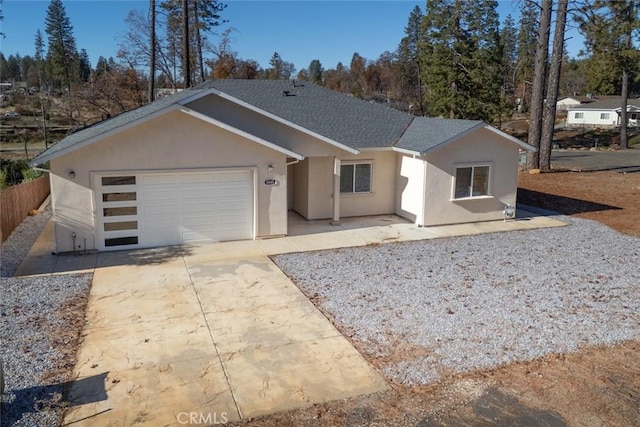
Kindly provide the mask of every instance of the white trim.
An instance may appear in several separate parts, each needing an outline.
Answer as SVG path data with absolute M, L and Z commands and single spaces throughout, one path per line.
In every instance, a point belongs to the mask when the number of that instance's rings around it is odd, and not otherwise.
M 485 124 L 485 129 L 495 133 L 505 138 L 521 147 L 522 149 L 533 152 L 537 152 L 538 150 L 537 148 L 526 143 L 492 126 Z
M 239 129 L 223 122 L 219 121 L 185 106 L 180 106 L 179 111 L 210 124 L 235 134 L 281 153 L 299 160 L 304 160 L 305 156 L 299 154 L 273 143 Z
M 536 148 L 522 141 L 483 122 L 481 122 L 476 125 L 432 147 L 431 147 L 424 151 L 417 153 L 421 156 L 424 156 L 449 144 L 480 129 L 486 129 L 511 142 L 526 150 L 536 152 Z M 410 150 L 395 148 L 396 151 L 403 152 L 407 154 L 414 154 L 416 153 Z
M 471 200 L 488 199 L 493 198 L 492 192 L 493 166 L 493 162 L 488 161 L 486 162 L 456 163 L 453 166 L 451 197 L 450 201 L 455 202 L 460 201 Z M 471 181 L 471 185 L 473 189 L 474 171 L 476 167 L 488 167 L 489 171 L 487 179 L 487 193 L 477 196 L 469 196 L 457 198 L 455 194 L 456 189 L 457 171 L 460 168 L 472 168 Z
M 352 154 L 360 154 L 359 150 L 350 147 L 296 124 L 246 102 L 232 96 L 216 88 L 211 88 L 196 96 L 177 102 L 181 105 L 184 105 L 209 94 L 213 94 L 266 117 L 295 129 L 320 140 L 348 152 Z
M 342 192 L 340 189 L 339 196 L 345 196 L 364 195 L 373 194 L 374 190 L 373 185 L 373 177 L 374 173 L 373 169 L 373 160 L 361 159 L 353 160 L 345 160 L 341 162 L 340 167 L 344 166 L 353 165 L 354 169 L 352 188 L 354 191 L 350 192 Z M 355 192 L 355 184 L 356 179 L 355 170 L 355 166 L 361 164 L 368 164 L 370 167 L 370 174 L 369 191 Z M 339 174 L 341 180 L 343 174 Z

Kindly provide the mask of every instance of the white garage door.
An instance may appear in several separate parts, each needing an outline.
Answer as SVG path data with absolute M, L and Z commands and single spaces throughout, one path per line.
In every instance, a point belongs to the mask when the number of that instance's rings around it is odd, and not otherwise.
M 254 238 L 254 194 L 253 172 L 249 170 L 225 170 L 226 171 L 168 172 L 133 174 L 101 174 L 96 177 L 96 191 L 100 249 L 105 250 L 138 247 L 148 247 L 204 241 L 224 241 L 250 239 Z

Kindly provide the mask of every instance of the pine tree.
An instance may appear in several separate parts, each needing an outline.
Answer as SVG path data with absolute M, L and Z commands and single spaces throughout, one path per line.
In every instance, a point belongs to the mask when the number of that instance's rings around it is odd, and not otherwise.
M 568 0 L 558 0 L 551 63 L 549 67 L 549 75 L 547 85 L 547 94 L 544 106 L 542 132 L 540 143 L 539 156 L 539 165 L 541 170 L 548 171 L 551 169 L 551 156 L 553 136 L 555 127 L 556 109 L 559 91 L 561 70 L 564 52 L 564 43 L 568 4 Z
M 419 50 L 421 45 L 422 31 L 422 21 L 424 16 L 419 6 L 415 6 L 409 16 L 408 22 L 405 28 L 405 36 L 401 41 L 397 50 L 397 55 L 398 59 L 395 66 L 396 70 L 396 79 L 403 93 L 408 94 L 411 101 L 417 101 L 419 107 L 418 111 L 420 115 L 424 115 L 422 93 L 422 87 L 420 65 L 420 54 Z
M 516 78 L 515 74 L 518 57 L 518 53 L 517 49 L 518 43 L 517 39 L 518 34 L 513 17 L 509 14 L 505 19 L 501 30 L 500 31 L 500 38 L 503 50 L 503 60 L 502 64 L 503 68 L 503 92 L 505 97 L 509 98 L 513 96 L 515 92 L 516 82 Z
M 531 108 L 529 121 L 528 138 L 528 143 L 537 149 L 540 145 L 542 129 L 542 122 L 547 66 L 551 18 L 553 4 L 553 0 L 542 0 L 539 28 L 536 40 L 536 51 L 531 96 Z M 527 153 L 527 170 L 539 168 L 539 151 Z
M 76 43 L 73 33 L 73 28 L 61 0 L 51 0 L 47 10 L 47 14 L 45 20 L 45 31 L 48 37 L 48 44 L 47 61 L 51 69 L 53 78 L 60 82 L 64 82 L 70 94 L 71 91 L 73 72 L 77 56 Z
M 39 28 L 36 33 L 34 42 L 35 52 L 34 58 L 36 62 L 36 66 L 38 71 L 38 81 L 40 109 L 42 120 L 42 125 L 43 137 L 45 144 L 45 148 L 48 148 L 47 119 L 47 114 L 44 99 L 44 74 L 45 70 L 44 63 L 44 41 L 42 33 Z
M 519 108 L 520 113 L 528 110 L 528 103 L 530 96 L 527 90 L 527 85 L 531 86 L 533 80 L 534 60 L 536 53 L 536 42 L 538 34 L 538 30 L 539 10 L 537 4 L 532 0 L 526 0 L 521 2 L 519 25 L 519 30 L 517 38 L 517 61 L 515 66 L 514 75 L 517 80 L 514 84 L 514 89 L 521 85 L 521 94 Z
M 422 76 L 426 86 L 429 115 L 456 118 L 492 120 L 500 108 L 500 95 L 502 83 L 501 73 L 503 52 L 499 37 L 499 26 L 496 0 L 429 0 L 423 26 L 424 32 L 423 52 L 421 56 Z
M 323 80 L 323 72 L 324 70 L 321 63 L 318 59 L 314 59 L 310 63 L 307 74 L 308 79 L 313 83 L 321 85 Z

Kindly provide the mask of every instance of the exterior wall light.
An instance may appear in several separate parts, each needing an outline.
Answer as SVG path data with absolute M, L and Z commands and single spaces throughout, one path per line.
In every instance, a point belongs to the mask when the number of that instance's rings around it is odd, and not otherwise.
M 72 169 L 68 174 L 69 178 L 71 179 L 75 179 L 76 174 L 75 173 Z
M 267 168 L 268 172 L 273 172 L 274 170 L 274 169 L 273 165 L 269 164 Z

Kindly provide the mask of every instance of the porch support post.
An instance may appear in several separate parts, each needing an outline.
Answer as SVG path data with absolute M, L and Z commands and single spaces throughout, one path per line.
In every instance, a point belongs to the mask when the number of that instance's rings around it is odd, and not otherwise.
M 333 191 L 333 215 L 331 223 L 333 225 L 340 225 L 340 177 L 341 161 L 338 157 L 334 157 L 334 170 L 333 176 L 334 180 Z

